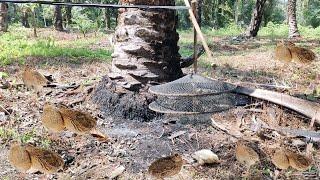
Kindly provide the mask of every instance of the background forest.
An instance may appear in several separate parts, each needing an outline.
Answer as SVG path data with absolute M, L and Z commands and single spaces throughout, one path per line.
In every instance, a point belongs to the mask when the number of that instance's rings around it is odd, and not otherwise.
M 62 24 L 65 29 L 72 30 L 78 29 L 83 32 L 94 31 L 101 31 L 115 28 L 118 11 L 114 9 L 86 8 L 56 7 L 46 5 L 24 4 L 13 4 L 9 6 L 9 11 L 8 18 L 10 26 L 23 26 L 27 28 L 35 26 L 40 28 L 53 26 L 56 20 L 62 19 L 63 23 Z M 201 7 L 201 23 L 203 27 L 210 30 L 215 29 L 217 30 L 223 28 L 232 29 L 236 32 L 246 27 L 250 24 L 251 15 L 256 1 L 254 0 L 229 0 L 225 1 L 217 0 L 201 0 L 199 3 Z M 305 27 L 316 28 L 320 26 L 320 2 L 317 0 L 297 0 L 297 17 L 299 25 Z M 277 26 L 286 24 L 287 14 L 287 0 L 267 0 L 264 9 L 262 27 L 268 27 Z M 189 29 L 191 26 L 187 11 L 178 11 L 179 18 L 178 29 Z M 77 0 L 65 0 L 65 2 L 86 3 L 103 3 L 116 4 L 119 2 L 115 0 L 95 0 L 91 1 Z M 184 5 L 183 0 L 177 0 L 175 5 Z
M 16 43 L 24 44 L 23 38 L 16 37 L 28 32 L 30 36 L 37 37 L 37 32 L 39 28 L 54 29 L 58 31 L 79 33 L 84 37 L 89 33 L 94 33 L 95 37 L 99 34 L 111 34 L 116 26 L 118 13 L 118 9 L 88 8 L 43 5 L 33 4 L 18 4 L 8 3 L 9 7 L 7 11 L 6 23 L 1 26 L 10 32 L 2 36 L 0 43 L 4 43 L 4 39 L 12 41 L 11 46 L 8 43 L 6 47 L 1 47 L 3 51 L 0 56 L 0 64 L 7 64 L 28 54 L 40 55 L 44 47 L 38 53 L 34 46 L 30 53 L 26 47 L 25 52 L 11 52 L 16 49 L 15 40 L 19 40 Z M 255 0 L 231 0 L 227 1 L 215 0 L 198 0 L 199 8 L 200 23 L 205 33 L 214 36 L 236 36 L 245 32 L 249 25 L 256 2 Z M 257 36 L 267 36 L 271 38 L 284 37 L 288 37 L 288 22 L 287 18 L 288 2 L 285 0 L 268 0 L 264 3 L 261 26 Z M 320 37 L 320 1 L 316 0 L 300 0 L 296 2 L 297 21 L 299 30 L 303 37 Z M 91 57 L 95 55 L 99 57 L 106 57 L 106 53 L 101 51 L 87 52 L 72 50 L 61 49 L 58 51 L 47 52 L 46 56 L 50 55 L 54 56 L 59 52 L 65 52 L 70 55 Z M 178 19 L 178 29 L 181 33 L 191 31 L 191 23 L 189 19 L 188 11 L 177 11 Z M 54 46 L 55 40 L 47 35 L 44 41 L 42 37 L 36 41 L 38 46 Z M 78 0 L 74 0 L 73 3 L 103 3 L 118 4 L 117 0 L 96 0 L 90 1 Z M 183 0 L 178 0 L 175 5 L 184 5 Z M 71 0 L 67 0 L 63 2 L 71 2 Z M 24 31 L 20 33 L 14 33 L 18 31 Z M 75 42 L 84 43 L 80 40 Z

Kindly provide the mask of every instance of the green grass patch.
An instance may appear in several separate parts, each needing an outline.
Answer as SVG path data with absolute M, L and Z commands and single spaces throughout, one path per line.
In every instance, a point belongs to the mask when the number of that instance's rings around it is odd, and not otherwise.
M 15 32 L 11 32 L 0 35 L 0 65 L 8 65 L 17 60 L 20 63 L 24 63 L 24 59 L 29 56 L 34 57 L 42 57 L 47 58 L 60 57 L 71 58 L 76 63 L 76 58 L 92 59 L 105 61 L 111 59 L 111 51 L 104 49 L 90 49 L 89 46 L 97 42 L 99 38 L 85 39 L 87 40 L 82 39 L 71 41 L 64 41 L 62 42 L 56 41 L 52 38 L 27 38 L 26 31 L 19 31 Z
M 213 36 L 221 37 L 230 36 L 235 36 L 239 35 L 245 31 L 246 30 L 234 24 L 230 24 L 230 25 L 224 28 L 216 29 L 205 29 L 202 31 L 206 34 Z
M 269 22 L 266 27 L 261 27 L 258 33 L 258 37 L 277 38 L 287 38 L 288 36 L 288 25 L 284 24 L 275 24 L 271 22 Z M 230 25 L 223 28 L 217 29 L 203 28 L 202 30 L 205 35 L 205 36 L 224 37 L 237 36 L 242 34 L 247 30 L 234 24 L 230 24 Z M 299 25 L 298 28 L 302 36 L 302 37 L 307 38 L 319 39 L 320 37 L 320 27 L 315 28 L 303 26 Z M 192 43 L 193 41 L 192 31 L 191 29 L 189 30 L 180 30 L 179 32 L 180 36 L 180 40 L 182 40 L 184 44 L 185 43 Z

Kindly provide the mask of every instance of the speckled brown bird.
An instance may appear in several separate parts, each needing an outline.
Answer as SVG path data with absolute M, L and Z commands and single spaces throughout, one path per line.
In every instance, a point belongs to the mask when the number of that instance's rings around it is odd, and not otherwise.
M 97 120 L 87 113 L 72 109 L 62 106 L 59 106 L 59 112 L 60 112 L 63 119 L 64 124 L 66 128 L 67 129 L 77 134 L 84 134 L 88 133 L 93 129 L 95 128 L 97 124 Z
M 65 128 L 64 122 L 61 114 L 56 106 L 50 103 L 46 102 L 43 108 L 43 113 L 41 119 L 43 126 L 49 130 L 49 131 L 56 132 L 62 132 Z
M 11 145 L 8 156 L 9 161 L 11 165 L 21 172 L 25 172 L 31 168 L 31 164 L 32 165 L 30 156 L 25 147 L 25 146 L 20 145 L 18 142 L 13 142 Z
M 310 63 L 315 60 L 316 56 L 315 53 L 308 49 L 300 47 L 298 47 L 293 44 L 289 44 L 288 47 L 292 55 L 292 61 L 302 63 Z
M 26 86 L 27 88 L 34 89 L 38 92 L 42 90 L 44 86 L 48 84 L 49 82 L 45 77 L 36 70 L 35 69 L 30 67 L 31 66 L 26 66 L 22 74 L 22 78 L 23 82 Z
M 286 154 L 289 160 L 289 163 L 291 167 L 295 169 L 300 171 L 304 171 L 308 169 L 309 169 L 310 166 L 312 162 L 312 160 L 300 154 L 289 151 L 287 151 Z
M 276 150 L 272 157 L 272 161 L 275 166 L 280 169 L 288 169 L 289 165 L 290 166 L 288 158 L 286 154 L 282 149 L 277 149 L 279 150 Z
M 50 131 L 56 132 L 60 132 L 64 130 L 65 129 L 77 134 L 83 135 L 84 134 L 89 134 L 96 138 L 100 141 L 107 141 L 109 140 L 107 136 L 102 133 L 96 128 L 97 124 L 97 120 L 93 117 L 87 113 L 72 109 L 70 109 L 64 106 L 60 105 L 57 107 L 47 102 L 44 106 L 44 111 L 42 115 L 42 122 L 45 127 Z
M 10 164 L 20 171 L 25 172 L 35 172 L 39 171 L 45 174 L 51 174 L 56 172 L 63 167 L 64 163 L 63 159 L 56 153 L 51 151 L 29 145 L 22 145 L 18 143 L 14 142 L 16 143 L 13 143 L 10 149 L 9 156 L 9 160 Z
M 62 158 L 56 153 L 52 151 L 36 147 L 29 145 L 27 145 L 26 148 L 27 152 L 29 153 L 32 165 L 30 169 L 31 172 L 38 171 L 39 171 L 45 174 L 50 174 L 54 173 L 63 168 L 64 164 L 64 162 Z
M 148 172 L 153 176 L 160 179 L 164 179 L 162 178 L 173 176 L 177 174 L 181 171 L 183 163 L 183 160 L 180 154 L 175 154 L 174 155 L 162 158 L 159 159 L 153 162 L 149 167 Z
M 282 41 L 278 43 L 277 42 L 277 46 L 275 49 L 275 59 L 285 62 L 291 62 L 306 63 L 310 63 L 316 59 L 316 57 L 315 53 L 310 50 L 309 49 L 296 46 L 293 42 L 288 41 L 286 42 Z
M 278 42 L 276 47 L 275 50 L 275 59 L 280 61 L 287 62 L 287 63 L 292 61 L 292 56 L 290 50 L 287 46 L 284 41 L 280 41 L 282 42 Z
M 259 161 L 259 156 L 252 148 L 245 145 L 241 142 L 238 142 L 236 146 L 236 159 L 241 163 L 247 166 L 248 167 L 250 167 L 255 164 L 255 163 Z

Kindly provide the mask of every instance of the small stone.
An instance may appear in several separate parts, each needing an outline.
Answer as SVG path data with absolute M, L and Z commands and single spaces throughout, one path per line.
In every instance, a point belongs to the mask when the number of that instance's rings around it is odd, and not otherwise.
M 193 156 L 198 162 L 201 165 L 206 164 L 210 164 L 219 162 L 219 159 L 217 155 L 210 150 L 208 149 L 201 149 L 203 150 L 196 151 Z
M 114 170 L 112 171 L 109 177 L 111 179 L 115 178 L 122 174 L 125 170 L 125 167 L 124 166 L 120 166 L 118 167 Z

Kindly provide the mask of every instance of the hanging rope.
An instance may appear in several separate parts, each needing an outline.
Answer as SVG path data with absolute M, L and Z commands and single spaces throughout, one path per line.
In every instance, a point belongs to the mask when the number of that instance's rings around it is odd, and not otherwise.
M 129 8 L 148 9 L 160 9 L 179 10 L 185 10 L 190 9 L 190 7 L 182 6 L 158 6 L 138 5 L 128 5 L 108 4 L 104 4 L 84 3 L 79 3 L 59 2 L 48 1 L 28 0 L 0 0 L 0 4 L 1 2 L 14 3 L 24 4 L 29 3 L 38 4 L 53 5 L 72 6 L 83 7 L 87 7 L 106 8 Z

